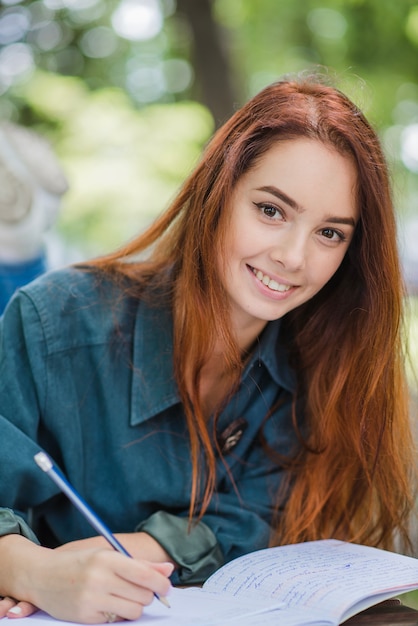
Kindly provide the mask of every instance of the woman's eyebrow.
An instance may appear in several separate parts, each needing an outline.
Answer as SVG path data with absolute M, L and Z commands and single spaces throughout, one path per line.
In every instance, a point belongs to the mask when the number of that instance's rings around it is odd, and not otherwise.
M 266 185 L 268 186 L 263 186 L 257 189 L 257 191 L 261 191 L 269 193 L 273 195 L 287 204 L 297 212 L 303 212 L 304 210 L 297 202 L 286 194 L 286 193 L 274 186 Z
M 354 218 L 346 218 L 334 216 L 326 216 L 324 220 L 324 221 L 337 224 L 341 224 L 351 226 L 354 228 L 356 226 L 356 222 Z
M 306 210 L 292 198 L 286 194 L 286 193 L 274 186 L 268 185 L 257 188 L 256 190 L 266 192 L 276 197 L 280 200 L 284 202 L 298 213 L 302 213 Z M 335 216 L 325 216 L 323 221 L 338 224 L 352 226 L 353 228 L 356 226 L 356 222 L 354 218 L 350 217 L 347 218 Z

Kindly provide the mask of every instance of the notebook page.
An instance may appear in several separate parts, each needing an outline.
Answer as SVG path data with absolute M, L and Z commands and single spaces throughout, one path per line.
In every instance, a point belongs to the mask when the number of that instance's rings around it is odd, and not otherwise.
M 144 612 L 139 620 L 127 622 L 120 622 L 134 626 L 146 626 L 151 624 L 155 626 L 220 626 L 228 624 L 230 620 L 237 624 L 248 614 L 255 616 L 281 604 L 276 601 L 266 600 L 265 598 L 245 600 L 203 591 L 199 588 L 181 589 L 173 588 L 167 598 L 170 604 L 169 609 L 155 599 L 150 606 L 144 608 Z M 54 626 L 58 624 L 64 626 L 81 626 L 71 622 L 63 622 L 55 619 L 42 611 L 38 612 L 27 618 L 19 618 L 19 626 Z
M 356 603 L 358 611 L 379 602 L 379 598 L 373 599 L 374 594 L 385 593 L 385 597 L 391 597 L 409 589 L 418 587 L 418 560 L 389 552 L 333 540 L 328 540 L 285 546 L 263 550 L 246 555 L 227 564 L 210 577 L 203 588 L 229 594 L 238 597 L 250 597 L 263 595 L 267 598 L 275 598 L 284 602 L 287 607 L 304 607 L 310 611 L 320 607 L 324 620 L 337 622 L 344 617 L 351 606 Z
M 214 592 L 209 592 L 196 588 L 190 589 L 176 589 L 168 596 L 171 605 L 170 616 L 162 606 L 155 602 L 145 610 L 143 617 L 139 621 L 139 625 L 155 624 L 159 626 L 259 626 L 277 625 L 284 626 L 334 626 L 325 623 L 315 611 L 311 615 L 307 614 L 306 609 L 294 608 L 285 608 L 282 603 L 274 602 L 264 598 L 257 598 L 247 599 L 228 596 Z

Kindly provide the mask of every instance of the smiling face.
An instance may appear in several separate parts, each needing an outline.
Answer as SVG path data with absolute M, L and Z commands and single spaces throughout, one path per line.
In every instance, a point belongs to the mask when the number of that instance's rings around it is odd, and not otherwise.
M 301 138 L 278 142 L 239 180 L 232 197 L 230 223 L 225 243 L 224 268 L 221 272 L 224 285 L 230 299 L 232 321 L 240 345 L 251 343 L 269 320 L 277 319 L 310 299 L 328 282 L 340 265 L 352 239 L 359 214 L 355 199 L 356 171 L 351 160 L 317 140 Z

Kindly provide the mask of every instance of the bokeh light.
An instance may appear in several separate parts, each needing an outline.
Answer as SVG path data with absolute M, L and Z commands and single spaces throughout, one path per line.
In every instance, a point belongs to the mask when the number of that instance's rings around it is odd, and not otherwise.
M 418 173 L 418 123 L 407 125 L 401 134 L 401 158 L 405 166 L 412 172 Z
M 89 30 L 83 34 L 80 40 L 80 47 L 84 55 L 93 58 L 105 58 L 113 54 L 117 50 L 118 44 L 117 37 L 110 27 L 99 26 Z
M 144 41 L 152 38 L 159 34 L 163 26 L 163 17 L 158 0 L 122 0 L 112 16 L 112 25 L 118 35 L 126 39 L 134 41 Z
M 309 11 L 307 18 L 307 23 L 312 32 L 317 35 L 326 39 L 340 39 L 345 35 L 347 28 L 347 22 L 344 16 L 339 11 L 328 8 L 317 8 Z

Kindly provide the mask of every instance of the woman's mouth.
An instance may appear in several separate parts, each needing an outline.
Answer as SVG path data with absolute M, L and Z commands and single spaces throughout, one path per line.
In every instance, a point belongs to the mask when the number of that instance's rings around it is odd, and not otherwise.
M 261 282 L 270 289 L 274 291 L 280 292 L 284 292 L 289 291 L 292 287 L 291 285 L 283 284 L 279 283 L 270 277 L 259 270 L 251 267 L 252 271 L 257 278 Z

